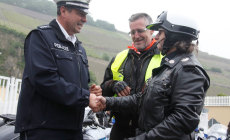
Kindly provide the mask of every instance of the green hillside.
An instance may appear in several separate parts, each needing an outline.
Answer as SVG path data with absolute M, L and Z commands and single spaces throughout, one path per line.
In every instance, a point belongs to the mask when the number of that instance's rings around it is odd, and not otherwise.
M 77 34 L 77 37 L 83 42 L 85 47 L 88 51 L 90 56 L 93 56 L 98 58 L 102 58 L 104 53 L 111 57 L 114 55 L 126 46 L 130 44 L 130 40 L 129 36 L 125 33 L 115 31 L 113 32 L 103 29 L 95 27 L 96 26 L 85 25 L 82 31 L 81 30 L 81 34 Z M 42 14 L 29 10 L 10 5 L 6 4 L 0 2 L 0 24 L 24 33 L 27 34 L 30 30 L 35 28 L 40 25 L 48 24 L 54 17 Z M 94 51 L 96 50 L 101 50 L 99 51 Z
M 211 86 L 208 92 L 208 95 L 217 95 L 221 93 L 223 93 L 229 95 L 230 95 L 230 60 L 215 56 L 211 55 L 207 55 L 209 54 L 203 52 L 199 52 L 198 57 L 199 60 L 208 73 L 210 77 L 211 81 Z
M 35 28 L 39 25 L 46 24 L 55 17 L 50 16 L 41 14 L 33 11 L 28 10 L 14 6 L 8 5 L 0 2 L 0 56 L 0 75 L 10 76 L 21 77 L 22 73 L 23 65 L 23 47 L 24 37 L 31 29 Z M 77 34 L 77 37 L 82 41 L 85 48 L 89 57 L 89 68 L 95 75 L 99 84 L 102 80 L 105 69 L 109 62 L 104 60 L 111 59 L 115 54 L 124 49 L 131 44 L 131 40 L 129 36 L 125 33 L 117 31 L 111 31 L 89 25 L 85 25 L 80 34 Z M 209 55 L 203 52 L 199 52 L 197 56 L 200 61 L 204 67 L 207 71 L 211 79 L 211 87 L 208 92 L 208 95 L 217 95 L 221 93 L 228 95 L 230 95 L 230 60 L 222 58 L 215 56 Z

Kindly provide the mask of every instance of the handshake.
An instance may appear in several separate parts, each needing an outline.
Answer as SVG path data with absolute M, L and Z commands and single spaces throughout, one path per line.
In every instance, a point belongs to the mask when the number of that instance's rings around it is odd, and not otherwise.
M 89 102 L 89 106 L 93 111 L 94 112 L 98 112 L 104 110 L 106 107 L 106 100 L 102 95 L 102 90 L 100 86 L 96 86 L 94 83 L 90 88 L 90 93 Z
M 105 99 L 102 95 L 102 91 L 101 87 L 94 84 L 90 87 L 90 91 L 89 106 L 94 112 L 98 112 L 104 110 L 106 107 L 106 97 Z M 118 95 L 120 97 L 124 96 L 128 96 L 130 93 L 131 88 L 123 81 L 116 81 L 114 85 L 113 86 L 112 91 Z

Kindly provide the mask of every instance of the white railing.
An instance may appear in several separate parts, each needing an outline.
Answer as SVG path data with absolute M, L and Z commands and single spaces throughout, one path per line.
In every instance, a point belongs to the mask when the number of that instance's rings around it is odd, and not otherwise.
M 13 77 L 8 77 L 0 76 L 0 114 L 16 114 L 17 105 L 18 101 L 18 96 L 21 89 L 21 79 L 17 79 Z
M 205 99 L 205 106 L 230 106 L 230 96 L 207 96 Z

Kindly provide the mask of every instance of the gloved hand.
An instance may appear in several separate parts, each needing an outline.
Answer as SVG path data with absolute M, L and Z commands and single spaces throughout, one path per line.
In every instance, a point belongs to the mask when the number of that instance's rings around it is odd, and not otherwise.
M 118 81 L 114 84 L 113 88 L 113 92 L 117 94 L 119 95 L 117 96 L 126 96 L 130 94 L 130 90 L 131 88 L 125 83 L 127 82 L 122 81 Z

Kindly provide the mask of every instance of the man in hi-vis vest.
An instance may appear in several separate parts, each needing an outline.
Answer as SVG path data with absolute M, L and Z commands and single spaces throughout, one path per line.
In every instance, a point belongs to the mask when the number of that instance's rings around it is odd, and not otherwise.
M 105 72 L 103 84 L 102 82 L 101 87 L 103 91 L 103 96 L 126 96 L 130 95 L 135 94 L 141 91 L 147 79 L 151 77 L 152 73 L 152 69 L 159 67 L 162 57 L 155 43 L 155 39 L 153 37 L 153 30 L 146 30 L 146 26 L 152 22 L 151 18 L 148 14 L 144 13 L 138 13 L 131 16 L 129 20 L 130 29 L 129 33 L 133 41 L 132 46 L 127 46 L 129 48 L 119 53 L 112 59 Z M 138 115 L 138 111 L 131 113 L 133 114 L 128 114 L 125 110 L 118 112 L 112 111 L 112 113 L 115 117 L 115 123 L 112 129 L 110 136 L 111 140 L 122 140 L 122 139 L 135 136 L 135 130 L 138 126 L 137 125 Z

